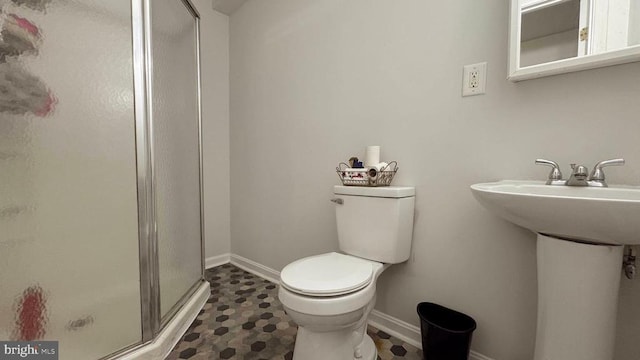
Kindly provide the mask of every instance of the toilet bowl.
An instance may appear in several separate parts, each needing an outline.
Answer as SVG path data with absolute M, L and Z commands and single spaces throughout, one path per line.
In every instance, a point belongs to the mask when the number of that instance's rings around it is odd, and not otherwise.
M 388 187 L 378 188 L 334 186 L 339 246 L 342 253 L 334 252 L 307 257 L 295 261 L 284 267 L 280 275 L 279 298 L 285 310 L 298 326 L 293 360 L 376 360 L 377 352 L 373 341 L 366 333 L 367 319 L 375 304 L 376 296 L 376 282 L 381 273 L 392 264 L 403 262 L 409 258 L 414 214 L 415 189 L 411 187 Z
M 281 281 L 279 291 L 279 298 L 286 312 L 298 326 L 298 330 L 293 360 L 348 359 L 376 360 L 377 354 L 373 341 L 366 335 L 367 318 L 375 304 L 377 277 L 390 265 L 333 252 L 304 258 L 288 265 L 281 273 Z

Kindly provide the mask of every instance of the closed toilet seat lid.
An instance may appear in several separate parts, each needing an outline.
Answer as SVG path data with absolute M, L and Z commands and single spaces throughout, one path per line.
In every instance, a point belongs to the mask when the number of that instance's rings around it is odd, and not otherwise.
M 303 295 L 324 297 L 344 295 L 362 289 L 372 281 L 374 271 L 373 262 L 355 257 L 332 252 L 325 254 L 304 258 L 291 263 L 284 268 L 281 273 L 281 285 L 289 290 Z

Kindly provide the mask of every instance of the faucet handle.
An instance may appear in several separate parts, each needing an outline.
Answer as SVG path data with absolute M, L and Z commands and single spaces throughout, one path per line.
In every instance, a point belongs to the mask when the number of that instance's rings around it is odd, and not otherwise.
M 608 166 L 618 166 L 626 164 L 624 158 L 616 158 L 618 159 L 613 159 L 601 161 L 596 164 L 593 169 L 590 175 L 589 179 L 597 181 L 605 181 L 605 175 L 602 169 Z
M 555 162 L 550 160 L 542 159 L 536 159 L 535 162 L 536 165 L 543 165 L 552 167 L 552 169 L 550 173 L 549 174 L 548 179 L 546 184 L 549 185 L 555 182 L 563 180 L 562 179 L 562 174 L 560 170 L 559 165 Z

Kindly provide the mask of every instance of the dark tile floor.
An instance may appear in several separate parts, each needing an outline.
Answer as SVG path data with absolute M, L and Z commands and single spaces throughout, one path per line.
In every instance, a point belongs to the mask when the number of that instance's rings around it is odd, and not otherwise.
M 206 276 L 211 285 L 211 294 L 206 304 L 181 340 L 168 356 L 166 360 L 187 359 L 197 360 L 212 359 L 256 360 L 269 359 L 292 359 L 297 327 L 285 313 L 277 297 L 277 285 L 240 269 L 230 264 L 226 264 L 206 271 Z M 400 359 L 413 360 L 423 359 L 420 350 L 370 326 L 367 331 L 373 339 L 378 349 L 378 360 Z

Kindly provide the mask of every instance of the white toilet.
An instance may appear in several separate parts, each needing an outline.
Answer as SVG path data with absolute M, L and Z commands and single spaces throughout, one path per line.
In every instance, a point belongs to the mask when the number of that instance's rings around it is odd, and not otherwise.
M 377 353 L 373 340 L 366 334 L 367 318 L 374 306 L 376 297 L 376 282 L 380 274 L 392 264 L 406 261 L 410 255 L 413 225 L 415 192 L 414 187 L 357 187 L 335 186 L 334 190 L 339 247 L 344 254 L 335 252 L 307 257 L 290 263 L 281 272 L 279 292 L 279 298 L 286 311 L 298 325 L 293 360 L 350 360 L 354 359 L 371 360 L 376 359 Z

